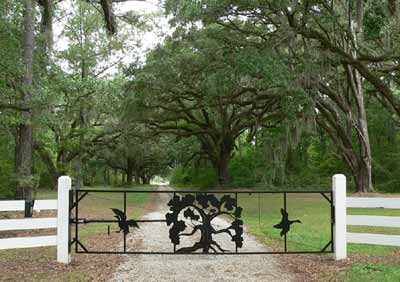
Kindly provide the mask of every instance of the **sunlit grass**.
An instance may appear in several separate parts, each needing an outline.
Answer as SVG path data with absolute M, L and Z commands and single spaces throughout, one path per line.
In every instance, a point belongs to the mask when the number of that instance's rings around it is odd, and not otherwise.
M 351 270 L 346 273 L 345 282 L 359 282 L 370 281 L 389 282 L 400 281 L 400 267 L 397 265 L 387 265 L 383 264 L 356 264 L 352 266 Z

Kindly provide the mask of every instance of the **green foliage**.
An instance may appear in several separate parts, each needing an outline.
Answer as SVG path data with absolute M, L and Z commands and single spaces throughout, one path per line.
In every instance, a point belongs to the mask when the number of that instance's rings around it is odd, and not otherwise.
M 13 140 L 11 136 L 7 134 L 2 134 L 0 129 L 0 199 L 13 199 L 15 196 L 16 179 L 14 171 L 14 150 L 13 146 L 14 144 Z
M 257 173 L 259 170 L 261 164 L 256 160 L 258 160 L 256 151 L 251 147 L 246 147 L 247 150 L 242 153 L 242 156 L 239 156 L 237 153 L 230 163 L 229 170 L 230 170 L 230 174 L 232 178 L 231 182 L 231 186 L 236 187 L 253 187 L 257 184 L 260 179 Z
M 210 189 L 217 186 L 218 180 L 217 176 L 213 168 L 208 166 L 206 167 L 198 167 L 196 168 L 192 166 L 184 168 L 181 166 L 176 167 L 178 168 L 173 169 L 170 179 L 170 183 L 174 185 L 182 185 L 194 187 L 201 189 Z

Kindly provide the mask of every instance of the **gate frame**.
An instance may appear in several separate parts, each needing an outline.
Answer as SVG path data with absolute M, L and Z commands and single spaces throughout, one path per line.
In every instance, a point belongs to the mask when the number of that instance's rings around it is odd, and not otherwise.
M 202 255 L 206 254 L 219 255 L 274 254 L 306 254 L 329 253 L 333 253 L 336 260 L 343 258 L 343 254 L 338 254 L 342 249 L 342 244 L 336 245 L 336 238 L 340 239 L 340 232 L 341 228 L 338 228 L 335 218 L 340 215 L 334 205 L 335 202 L 340 203 L 340 199 L 343 195 L 337 192 L 343 190 L 343 183 L 345 189 L 345 181 L 337 181 L 337 178 L 346 180 L 343 175 L 334 175 L 334 183 L 331 191 L 262 191 L 258 190 L 252 191 L 194 191 L 190 190 L 182 191 L 159 191 L 137 190 L 103 190 L 81 189 L 78 191 L 71 191 L 70 198 L 75 200 L 70 205 L 70 212 L 75 208 L 74 213 L 76 220 L 71 217 L 69 220 L 70 224 L 74 226 L 76 234 L 74 239 L 69 242 L 70 247 L 75 243 L 75 253 L 110 254 L 166 254 L 170 255 L 181 254 L 174 252 L 132 252 L 126 251 L 126 238 L 124 235 L 124 251 L 89 251 L 83 246 L 79 240 L 79 233 L 76 232 L 78 228 L 78 224 L 93 222 L 115 222 L 111 220 L 83 220 L 78 218 L 79 201 L 83 199 L 89 192 L 124 193 L 124 213 L 126 213 L 126 193 L 163 193 L 176 194 L 180 193 L 184 194 L 188 193 L 193 194 L 199 193 L 226 194 L 234 194 L 236 198 L 238 194 L 283 194 L 284 209 L 286 210 L 286 198 L 287 194 L 320 194 L 329 202 L 330 206 L 331 239 L 321 251 L 287 251 L 286 235 L 284 243 L 284 251 L 254 252 L 241 252 L 211 253 L 188 253 L 191 255 Z M 84 250 L 79 250 L 78 245 Z M 153 220 L 156 221 L 166 221 L 164 220 Z M 326 194 L 331 195 L 328 198 Z

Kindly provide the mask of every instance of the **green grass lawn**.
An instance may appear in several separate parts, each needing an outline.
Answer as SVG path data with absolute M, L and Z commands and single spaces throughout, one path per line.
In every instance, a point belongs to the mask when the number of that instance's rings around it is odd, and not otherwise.
M 351 270 L 347 272 L 345 277 L 345 281 L 350 282 L 378 281 L 381 282 L 395 282 L 400 281 L 400 269 L 399 265 L 388 265 L 383 263 L 379 263 L 375 264 L 365 263 L 367 264 L 354 264 L 351 269 Z

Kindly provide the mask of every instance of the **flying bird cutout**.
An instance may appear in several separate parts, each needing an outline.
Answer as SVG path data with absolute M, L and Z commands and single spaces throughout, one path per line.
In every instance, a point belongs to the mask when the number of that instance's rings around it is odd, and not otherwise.
M 282 207 L 280 211 L 281 211 L 282 217 L 281 222 L 273 226 L 273 227 L 277 229 L 281 229 L 280 236 L 283 236 L 287 234 L 290 230 L 290 228 L 291 224 L 296 223 L 301 223 L 301 221 L 299 220 L 293 220 L 293 221 L 288 219 L 288 214 Z
M 138 223 L 134 220 L 127 220 L 125 213 L 118 209 L 116 209 L 112 208 L 111 210 L 113 211 L 115 215 L 114 217 L 117 218 L 118 222 L 118 225 L 120 229 L 120 230 L 116 232 L 120 233 L 122 230 L 124 234 L 126 234 L 130 233 L 129 228 L 130 227 L 139 228 L 139 227 Z

